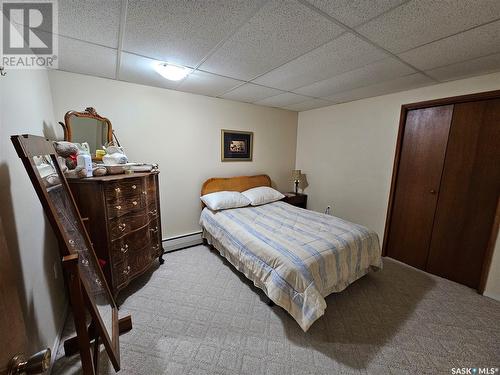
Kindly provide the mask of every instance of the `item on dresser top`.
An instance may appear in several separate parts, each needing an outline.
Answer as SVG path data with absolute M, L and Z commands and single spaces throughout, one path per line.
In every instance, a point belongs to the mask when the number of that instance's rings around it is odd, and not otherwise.
M 158 170 L 158 166 L 157 164 L 139 163 L 128 163 L 130 166 L 130 170 L 136 172 L 150 172 L 156 170 Z
M 106 151 L 101 149 L 97 149 L 95 155 L 95 159 L 98 161 L 102 161 L 103 156 L 106 155 Z
M 124 152 L 122 147 L 111 145 L 112 146 L 105 147 L 106 154 L 102 158 L 104 164 L 109 165 L 125 164 L 128 163 L 128 159 Z
M 90 156 L 86 152 L 88 149 L 88 145 L 82 145 L 64 141 L 55 141 L 53 145 L 58 156 L 58 161 L 62 171 L 67 178 L 81 178 L 90 177 L 93 175 L 91 160 L 89 164 L 89 161 Z M 64 162 L 60 161 L 63 157 Z M 78 161 L 79 156 L 80 160 Z
M 85 172 L 85 177 L 92 177 L 93 173 L 92 161 L 90 155 L 86 153 L 81 153 L 77 155 L 77 167 L 81 167 Z
M 127 166 L 126 164 L 103 164 L 103 167 L 105 167 L 107 171 L 107 174 L 114 175 L 122 174 L 124 173 Z
M 69 179 L 79 179 L 86 178 L 87 176 L 87 171 L 81 166 L 77 166 L 76 168 L 72 169 L 68 169 L 65 173 L 65 177 Z
M 68 169 L 74 169 L 76 166 L 76 156 L 79 150 L 76 144 L 66 141 L 57 141 L 53 143 L 58 156 L 64 158 L 65 164 Z
M 244 207 L 250 205 L 250 200 L 241 193 L 234 191 L 221 191 L 204 195 L 200 198 L 207 207 L 213 211 L 221 210 L 226 209 Z
M 130 173 L 139 172 L 149 172 L 158 171 L 158 164 L 134 163 L 128 163 L 124 164 L 102 164 L 107 169 L 109 174 L 121 174 L 126 172 Z
M 249 189 L 241 193 L 245 196 L 245 197 L 249 199 L 251 205 L 254 206 L 260 205 L 280 200 L 286 197 L 282 193 L 270 187 L 265 186 L 262 186 L 250 189 Z
M 92 173 L 94 177 L 103 176 L 107 174 L 107 169 L 101 164 L 93 163 L 93 169 Z

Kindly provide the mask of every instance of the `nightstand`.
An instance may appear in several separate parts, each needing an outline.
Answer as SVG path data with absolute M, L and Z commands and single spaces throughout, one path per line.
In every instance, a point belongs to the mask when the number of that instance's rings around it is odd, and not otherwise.
M 306 209 L 307 207 L 307 194 L 296 193 L 292 192 L 288 192 L 286 193 L 282 193 L 286 196 L 281 200 L 292 205 Z

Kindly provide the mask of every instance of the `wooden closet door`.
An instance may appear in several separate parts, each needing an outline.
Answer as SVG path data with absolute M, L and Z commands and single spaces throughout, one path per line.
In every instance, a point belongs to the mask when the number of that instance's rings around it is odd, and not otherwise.
M 445 156 L 447 142 L 453 110 L 453 105 L 448 105 L 421 109 L 410 110 L 407 114 L 397 175 L 387 249 L 387 255 L 408 264 L 421 269 L 425 269 L 426 265 L 441 177 Z
M 427 267 L 429 272 L 475 288 L 479 285 L 485 252 L 490 235 L 495 215 L 500 188 L 500 99 L 465 103 L 455 105 L 444 167 Z

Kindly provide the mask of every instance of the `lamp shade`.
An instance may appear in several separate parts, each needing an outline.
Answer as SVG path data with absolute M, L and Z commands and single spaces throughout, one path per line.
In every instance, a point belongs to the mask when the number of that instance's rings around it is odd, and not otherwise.
M 301 170 L 293 170 L 291 176 L 293 181 L 299 180 L 300 182 L 301 176 Z

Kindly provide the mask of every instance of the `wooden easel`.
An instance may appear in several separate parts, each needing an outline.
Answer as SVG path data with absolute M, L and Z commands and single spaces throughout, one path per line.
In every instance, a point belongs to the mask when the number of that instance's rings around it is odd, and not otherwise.
M 87 327 L 86 318 L 87 303 L 85 293 L 82 287 L 78 265 L 78 254 L 72 254 L 63 257 L 62 262 L 63 268 L 66 273 L 66 277 L 70 300 L 73 310 L 75 328 L 77 335 L 64 341 L 65 356 L 70 356 L 79 353 L 82 361 L 82 370 L 84 375 L 93 375 L 98 373 L 98 365 L 100 340 L 99 331 L 93 318 Z M 118 330 L 120 335 L 129 331 L 132 329 L 132 323 L 131 316 L 128 315 L 118 320 Z

